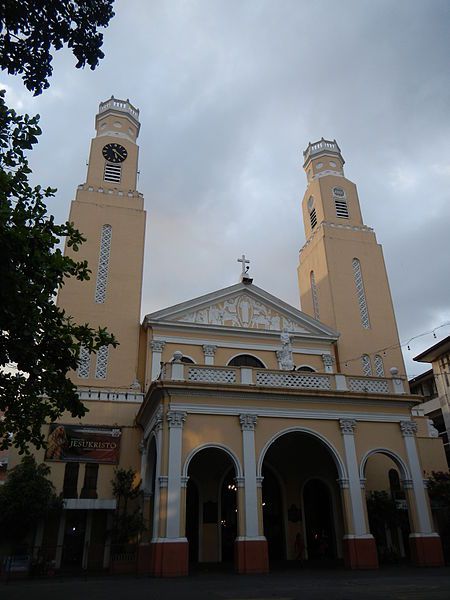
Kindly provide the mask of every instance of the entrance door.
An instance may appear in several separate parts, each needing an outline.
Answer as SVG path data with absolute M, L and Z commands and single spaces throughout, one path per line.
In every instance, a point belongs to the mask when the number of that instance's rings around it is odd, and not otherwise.
M 65 532 L 63 545 L 62 564 L 62 568 L 81 568 L 83 558 L 87 511 L 79 510 L 67 510 L 66 515 Z
M 311 479 L 305 484 L 303 493 L 308 559 L 313 560 L 333 559 L 336 555 L 335 550 L 335 540 L 331 498 L 331 494 L 327 485 L 319 479 Z

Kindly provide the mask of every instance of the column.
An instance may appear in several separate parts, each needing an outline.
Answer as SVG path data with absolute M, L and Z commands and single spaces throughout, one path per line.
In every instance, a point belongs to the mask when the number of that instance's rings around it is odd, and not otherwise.
M 242 432 L 243 463 L 244 473 L 244 513 L 245 535 L 237 538 L 236 543 L 235 563 L 237 571 L 241 573 L 264 573 L 268 571 L 268 556 L 267 541 L 264 536 L 260 534 L 258 512 L 261 508 L 258 504 L 258 496 L 256 470 L 255 441 L 255 428 L 257 421 L 257 416 L 253 414 L 241 414 L 239 418 Z
M 417 566 L 443 566 L 444 562 L 441 541 L 439 535 L 434 532 L 431 517 L 431 511 L 424 481 L 415 439 L 415 435 L 417 431 L 417 424 L 413 421 L 401 421 L 399 425 L 404 441 L 411 477 L 411 481 L 404 481 L 403 486 L 408 499 L 408 507 L 411 514 L 411 523 L 413 531 L 410 535 L 411 556 Z
M 159 576 L 183 576 L 188 574 L 188 540 L 180 534 L 181 524 L 181 488 L 182 484 L 181 469 L 183 427 L 187 413 L 179 411 L 168 411 L 166 416 L 169 430 L 168 451 L 168 470 L 167 479 L 163 476 L 159 476 L 160 488 L 167 482 L 166 511 L 166 529 L 165 536 L 158 537 L 153 543 L 153 574 Z
M 378 568 L 378 561 L 376 547 L 373 536 L 368 532 L 365 515 L 365 510 L 357 459 L 354 435 L 356 421 L 351 419 L 340 419 L 339 423 L 343 439 L 344 449 L 348 475 L 348 481 L 342 482 L 341 486 L 344 508 L 347 512 L 346 523 L 346 531 L 343 542 L 345 564 L 352 568 L 357 569 Z
M 157 379 L 160 373 L 161 369 L 161 365 L 162 353 L 165 345 L 165 341 L 158 341 L 154 340 L 150 342 L 150 346 L 152 351 L 152 361 L 151 382 Z
M 218 346 L 206 344 L 204 346 L 203 344 L 204 360 L 205 360 L 204 364 L 207 365 L 214 365 L 214 360 L 215 352 Z

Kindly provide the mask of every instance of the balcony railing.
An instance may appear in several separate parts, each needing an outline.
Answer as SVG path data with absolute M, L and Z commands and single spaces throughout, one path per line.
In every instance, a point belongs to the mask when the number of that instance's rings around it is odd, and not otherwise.
M 164 365 L 160 377 L 164 381 L 181 381 L 193 383 L 205 383 L 227 385 L 244 385 L 274 388 L 304 389 L 330 391 L 344 391 L 383 394 L 405 394 L 402 378 L 389 378 L 354 376 L 338 374 L 297 371 L 287 371 L 263 369 L 259 368 L 203 365 L 188 364 L 175 361 Z

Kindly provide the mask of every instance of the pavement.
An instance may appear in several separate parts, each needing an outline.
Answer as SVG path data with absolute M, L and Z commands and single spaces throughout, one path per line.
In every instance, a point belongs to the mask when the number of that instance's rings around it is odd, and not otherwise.
M 133 600 L 139 597 L 148 600 L 343 600 L 361 599 L 406 600 L 450 600 L 450 568 L 420 569 L 409 567 L 389 567 L 377 571 L 319 570 L 304 569 L 293 571 L 280 571 L 264 575 L 239 575 L 232 572 L 198 572 L 188 577 L 165 579 L 132 576 L 63 577 L 49 579 L 0 582 L 0 600 Z

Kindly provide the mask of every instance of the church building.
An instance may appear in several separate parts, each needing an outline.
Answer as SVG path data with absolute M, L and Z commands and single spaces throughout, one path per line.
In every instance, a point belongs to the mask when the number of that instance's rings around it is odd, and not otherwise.
M 145 224 L 144 197 L 137 189 L 139 112 L 130 102 L 112 98 L 99 105 L 85 183 L 78 186 L 69 217 L 87 239 L 74 258 L 87 260 L 92 271 L 91 281 L 68 280 L 59 292 L 58 304 L 78 322 L 108 327 L 121 344 L 116 348 L 103 348 L 95 355 L 81 352 L 78 370 L 71 375 L 89 411 L 81 421 L 66 415 L 48 427 L 48 450 L 35 453 L 51 467 L 51 478 L 66 504 L 59 520 L 42 524 L 36 534 L 37 543 L 52 550 L 57 569 L 72 566 L 96 569 L 119 569 L 126 560 L 125 552 L 116 552 L 110 540 L 116 501 L 111 484 L 115 468 L 134 469 L 141 484 L 140 507 L 147 526 L 134 545 L 136 570 L 158 576 L 185 576 L 195 564 L 230 562 L 239 573 L 265 573 L 278 561 L 340 562 L 353 569 L 377 568 L 382 557 L 370 525 L 367 499 L 373 491 L 387 491 L 404 517 L 401 525 L 383 531 L 384 546 L 418 566 L 443 565 L 442 543 L 436 532 L 426 486 L 427 473 L 447 469 L 442 443 L 419 408 L 420 398 L 409 393 L 383 255 L 373 230 L 363 222 L 356 186 L 344 175 L 344 159 L 336 141 L 321 140 L 307 145 L 303 164 L 307 180 L 302 206 L 306 241 L 299 255 L 298 278 L 302 311 L 253 284 L 246 256 L 239 257 L 241 276 L 236 284 L 141 317 L 141 301 Z

